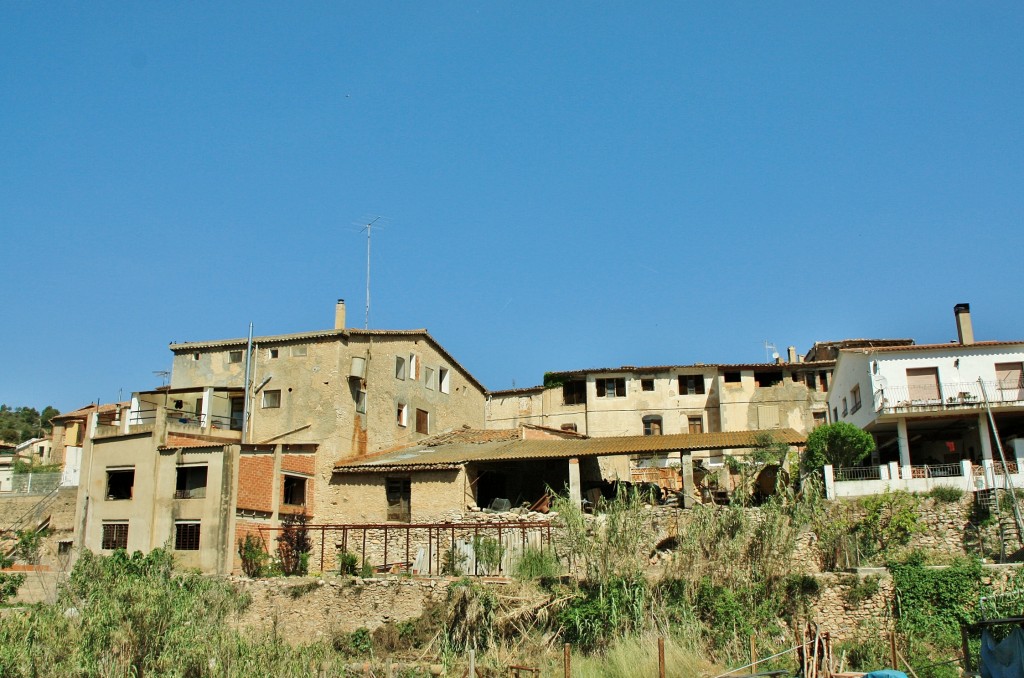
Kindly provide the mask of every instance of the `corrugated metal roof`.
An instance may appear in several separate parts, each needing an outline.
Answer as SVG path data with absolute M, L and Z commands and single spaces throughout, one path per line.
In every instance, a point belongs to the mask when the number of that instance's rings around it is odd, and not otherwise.
M 755 446 L 757 436 L 765 431 L 740 431 L 711 433 L 569 439 L 513 440 L 483 443 L 456 443 L 433 447 L 419 445 L 367 458 L 358 458 L 337 462 L 334 471 L 339 473 L 374 472 L 397 466 L 413 468 L 471 462 L 561 459 L 632 454 L 646 454 L 715 449 L 746 448 Z M 803 445 L 807 437 L 787 428 L 769 431 L 780 441 L 788 444 Z

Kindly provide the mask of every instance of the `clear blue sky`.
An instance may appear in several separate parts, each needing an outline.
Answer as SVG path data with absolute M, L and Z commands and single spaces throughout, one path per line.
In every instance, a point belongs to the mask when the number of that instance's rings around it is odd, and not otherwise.
M 67 409 L 160 385 L 154 371 L 170 368 L 168 342 L 243 337 L 251 320 L 259 335 L 330 328 L 335 298 L 348 299 L 350 321 L 362 327 L 366 249 L 356 223 L 381 214 L 387 227 L 374 236 L 372 328 L 426 328 L 490 389 L 537 384 L 544 371 L 615 365 L 764 360 L 764 340 L 806 351 L 815 340 L 894 336 L 941 342 L 955 337 L 952 305 L 970 301 L 978 339 L 1023 339 L 1020 260 L 1024 241 L 1024 3 L 801 3 L 226 3 L 8 2 L 0 4 L 0 218 L 5 321 L 0 340 L 0 403 Z

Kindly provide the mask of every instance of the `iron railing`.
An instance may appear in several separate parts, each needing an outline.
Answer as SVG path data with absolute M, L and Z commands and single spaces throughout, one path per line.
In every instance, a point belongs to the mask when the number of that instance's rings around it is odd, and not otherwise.
M 852 481 L 875 480 L 881 480 L 881 470 L 879 466 L 869 466 L 865 467 L 845 467 L 833 469 L 833 476 L 836 481 Z
M 319 561 L 321 572 L 336 568 L 338 553 L 351 552 L 358 555 L 360 564 L 371 564 L 376 572 L 399 572 L 416 575 L 463 574 L 472 576 L 501 575 L 507 571 L 510 560 L 528 548 L 552 549 L 552 525 L 548 522 L 524 522 L 503 523 L 489 522 L 459 523 L 362 524 L 256 526 L 266 549 L 272 553 L 270 542 L 276 533 L 303 528 L 309 533 L 313 546 L 309 562 Z M 495 563 L 486 563 L 476 552 L 481 539 L 495 538 L 500 555 Z
M 987 382 L 971 382 L 945 383 L 922 387 L 890 386 L 877 390 L 874 394 L 874 408 L 877 413 L 905 412 L 926 409 L 970 409 L 983 407 L 985 399 L 982 384 L 987 392 L 990 403 L 994 405 L 1024 403 L 1024 384 L 1015 384 L 1007 382 L 991 381 Z

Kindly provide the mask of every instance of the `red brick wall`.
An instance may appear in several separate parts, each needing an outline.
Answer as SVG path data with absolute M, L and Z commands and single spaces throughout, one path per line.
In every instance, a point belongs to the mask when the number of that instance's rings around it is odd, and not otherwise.
M 295 472 L 312 476 L 315 472 L 315 454 L 302 454 L 286 453 L 282 455 L 282 470 L 285 471 Z
M 251 534 L 263 540 L 265 549 L 269 552 L 273 546 L 274 533 L 269 531 L 260 532 L 258 528 L 267 524 L 240 519 L 236 519 L 233 564 L 233 573 L 241 573 L 241 562 L 238 552 L 238 545 L 246 536 Z
M 273 479 L 274 456 L 268 452 L 261 454 L 242 454 L 239 459 L 237 508 L 241 509 L 268 512 L 272 511 L 273 494 L 275 487 Z

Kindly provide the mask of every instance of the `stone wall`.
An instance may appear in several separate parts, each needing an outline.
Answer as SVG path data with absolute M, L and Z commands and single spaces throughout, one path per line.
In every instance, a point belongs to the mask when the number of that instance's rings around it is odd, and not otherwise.
M 252 597 L 252 604 L 237 620 L 239 628 L 254 632 L 276 631 L 291 643 L 306 643 L 331 639 L 337 633 L 350 633 L 360 628 L 375 629 L 389 622 L 397 623 L 419 617 L 430 601 L 444 601 L 447 595 L 447 586 L 453 579 L 392 577 L 372 579 L 327 576 L 322 578 L 281 578 L 254 580 L 242 577 L 232 577 L 228 579 Z

